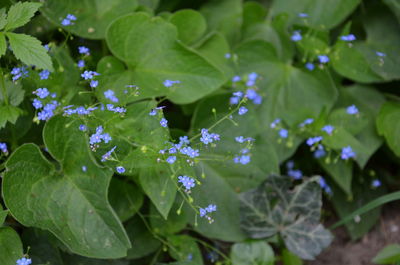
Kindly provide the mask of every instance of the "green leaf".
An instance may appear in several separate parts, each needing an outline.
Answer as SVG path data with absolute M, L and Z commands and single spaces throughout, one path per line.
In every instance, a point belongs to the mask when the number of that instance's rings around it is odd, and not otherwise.
M 11 105 L 5 105 L 1 106 L 0 104 L 0 114 L 1 112 L 0 121 L 0 128 L 3 128 L 6 124 L 8 122 L 15 124 L 18 118 L 23 112 L 20 108 L 15 107 Z
M 6 210 L 1 210 L 0 213 L 0 227 L 2 226 L 5 221 L 6 218 L 8 214 L 8 211 Z
M 158 249 L 161 245 L 160 241 L 155 238 L 148 229 L 139 216 L 135 216 L 134 218 L 129 221 L 126 225 L 126 229 L 132 243 L 132 248 L 128 250 L 127 259 L 135 259 L 143 257 L 152 253 Z
M 112 171 L 102 168 L 94 161 L 89 148 L 87 139 L 83 133 L 76 129 L 81 122 L 73 119 L 57 116 L 46 123 L 43 136 L 45 144 L 49 152 L 60 164 L 57 168 L 47 160 L 35 144 L 24 144 L 14 152 L 6 163 L 7 170 L 3 180 L 3 192 L 4 200 L 10 212 L 19 222 L 28 227 L 32 226 L 48 230 L 58 237 L 72 251 L 78 254 L 98 258 L 116 258 L 125 256 L 130 244 L 129 240 L 120 222 L 107 200 L 107 189 L 111 179 Z M 83 172 L 81 168 L 84 164 L 87 168 L 87 173 Z M 25 172 L 29 168 L 29 175 Z M 17 192 L 21 196 L 14 196 Z
M 193 43 L 201 37 L 205 32 L 207 28 L 207 23 L 204 17 L 197 11 L 189 9 L 180 10 L 174 13 L 168 20 L 174 25 L 175 25 L 178 31 L 178 39 L 184 43 L 189 45 Z
M 202 265 L 203 261 L 202 254 L 199 247 L 194 238 L 187 235 L 174 235 L 169 237 L 168 236 L 168 241 L 172 246 L 172 248 L 169 248 L 169 253 L 175 260 L 180 261 L 186 261 L 190 260 L 194 264 L 198 265 Z
M 10 227 L 0 227 L 0 263 L 3 265 L 15 265 L 17 260 L 23 257 L 23 247 L 20 239 L 17 233 Z
M 214 91 L 222 85 L 225 80 L 222 73 L 196 52 L 186 47 L 181 43 L 177 41 L 177 30 L 175 26 L 159 17 L 151 18 L 146 13 L 138 13 L 122 17 L 114 21 L 108 29 L 106 38 L 109 48 L 116 57 L 126 62 L 132 70 L 133 68 L 132 77 L 141 90 L 140 97 L 153 97 L 166 95 L 171 101 L 181 104 L 190 103 Z M 167 88 L 162 83 L 167 80 L 180 80 L 180 84 Z
M 0 30 L 2 30 L 6 24 L 7 20 L 6 8 L 5 10 L 5 8 L 1 8 L 0 11 Z
M 379 253 L 373 258 L 372 262 L 376 264 L 392 264 L 400 261 L 400 245 L 398 244 L 390 244 L 392 245 L 388 245 L 379 251 Z
M 9 104 L 16 107 L 23 101 L 24 97 L 25 91 L 22 87 L 21 83 L 19 82 L 11 82 L 13 81 L 7 79 L 6 81 L 5 79 L 5 84 L 7 92 L 7 96 Z M 4 97 L 2 93 L 2 90 L 0 90 L 0 102 L 4 103 Z
M 108 196 L 110 203 L 122 222 L 124 222 L 129 219 L 139 210 L 143 203 L 144 197 L 142 193 L 139 188 L 135 185 L 131 183 L 127 183 L 126 181 L 120 180 L 116 178 L 113 178 L 110 183 L 109 192 Z
M 2 32 L 0 32 L 0 57 L 4 55 L 5 55 L 7 47 L 7 45 L 4 33 Z
M 96 71 L 100 73 L 103 75 L 117 74 L 121 72 L 125 71 L 125 67 L 123 63 L 123 62 L 112 56 L 105 56 L 99 60 Z
M 400 123 L 398 122 L 400 118 L 400 104 L 396 103 L 388 102 L 383 105 L 380 111 L 376 121 L 377 128 L 380 135 L 384 136 L 387 143 L 393 152 L 398 156 L 400 156 Z
M 34 65 L 38 68 L 43 69 L 47 69 L 53 72 L 53 67 L 51 59 L 46 50 L 42 45 L 39 40 L 29 35 L 12 33 L 8 32 L 6 35 L 10 43 L 10 46 L 16 58 L 20 60 L 25 64 L 30 65 Z
M 156 207 L 152 204 L 150 207 L 150 214 L 149 221 L 152 229 L 155 233 L 160 235 L 167 236 L 175 234 L 179 232 L 185 228 L 188 222 L 188 216 L 192 213 L 185 211 L 179 210 L 179 209 L 181 205 L 181 201 L 179 197 L 177 197 L 172 207 L 167 220 L 159 213 Z M 179 211 L 179 215 L 177 212 Z
M 5 31 L 8 31 L 22 26 L 29 22 L 36 12 L 42 5 L 42 3 L 22 2 L 17 2 L 17 3 L 11 6 L 8 12 L 6 25 L 5 26 Z
M 237 243 L 232 246 L 230 257 L 233 265 L 247 265 L 251 264 L 264 265 L 273 265 L 275 260 L 273 250 L 269 244 L 263 241 L 248 241 L 241 243 Z
M 290 16 L 292 21 L 301 24 L 309 25 L 321 29 L 330 29 L 341 23 L 347 16 L 351 14 L 361 1 L 362 0 L 328 0 L 322 2 L 318 0 L 306 0 L 302 1 L 290 0 L 277 0 L 272 3 L 271 11 L 273 15 L 281 13 L 288 13 Z M 298 13 L 307 13 L 308 17 L 304 19 L 298 17 Z
M 261 238 L 270 237 L 278 233 L 281 235 L 288 249 L 303 259 L 311 260 L 332 242 L 332 235 L 319 223 L 321 206 L 321 189 L 318 183 L 318 177 L 311 178 L 291 190 L 291 178 L 282 176 L 271 175 L 257 188 L 241 194 L 240 198 L 241 204 L 241 228 L 252 238 Z
M 67 14 L 72 14 L 76 16 L 77 20 L 73 21 L 74 25 L 64 26 L 64 29 L 69 31 L 81 37 L 91 39 L 101 39 L 105 38 L 107 27 L 116 19 L 127 14 L 132 13 L 135 11 L 138 5 L 136 0 L 125 1 L 123 0 L 115 0 L 111 1 L 105 0 L 70 0 L 64 1 L 52 0 L 48 0 L 40 11 L 52 22 L 61 27 L 61 21 L 65 18 Z
M 282 257 L 283 265 L 302 265 L 303 263 L 301 259 L 294 254 L 289 251 L 286 248 L 282 250 Z

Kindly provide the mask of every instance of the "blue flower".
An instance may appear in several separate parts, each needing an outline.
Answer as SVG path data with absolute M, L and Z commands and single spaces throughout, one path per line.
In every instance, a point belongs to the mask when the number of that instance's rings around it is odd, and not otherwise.
M 287 174 L 294 179 L 297 180 L 301 179 L 303 175 L 301 170 L 297 170 L 299 169 L 295 170 L 291 169 L 292 170 L 288 170 Z
M 302 37 L 300 31 L 294 31 L 291 37 L 291 40 L 295 42 L 302 40 Z
M 193 178 L 186 176 L 179 176 L 178 179 L 179 179 L 178 182 L 183 184 L 183 187 L 184 185 L 186 191 L 189 191 L 191 188 L 195 187 L 195 180 Z
M 203 128 L 201 131 L 201 135 L 200 141 L 207 145 L 208 144 L 213 142 L 216 141 L 220 140 L 220 135 L 215 133 L 209 133 L 208 130 Z
M 233 160 L 234 163 L 239 164 L 239 163 L 244 165 L 248 164 L 251 160 L 251 157 L 248 155 L 238 155 L 240 156 L 235 156 Z
M 330 135 L 331 135 L 334 129 L 334 126 L 330 125 L 325 125 L 321 130 L 325 132 Z
M 355 114 L 359 113 L 359 112 L 358 108 L 354 105 L 350 105 L 352 106 L 347 107 L 346 112 L 351 115 L 355 115 Z
M 339 38 L 344 41 L 349 42 L 356 40 L 356 38 L 354 34 L 347 34 L 349 35 L 344 35 Z
M 243 106 L 239 108 L 238 113 L 239 115 L 243 115 L 248 112 L 248 109 L 245 107 Z
M 227 59 L 230 59 L 231 58 L 231 54 L 229 53 L 227 53 L 223 56 Z
M 41 80 L 45 80 L 49 78 L 50 72 L 51 71 L 46 70 L 42 70 L 39 74 L 39 76 Z
M 354 158 L 356 155 L 356 153 L 352 150 L 353 149 L 349 146 L 342 148 L 341 155 L 341 159 L 346 160 L 350 158 Z
M 82 75 L 80 76 L 86 80 L 91 79 L 95 76 L 100 75 L 99 73 L 92 71 L 85 70 L 84 73 L 80 74 Z
M 204 217 L 207 213 L 207 211 L 205 209 L 201 208 L 199 209 L 200 215 L 200 217 Z
M 314 152 L 314 156 L 317 160 L 318 159 L 325 156 L 326 154 L 326 153 L 322 145 L 319 145 L 317 150 Z
M 19 258 L 16 262 L 16 265 L 30 265 L 32 263 L 31 259 L 28 259 L 24 257 L 20 259 Z
M 318 55 L 319 62 L 322 64 L 328 63 L 330 60 L 328 56 L 326 55 Z
M 250 73 L 248 76 L 248 80 L 255 81 L 256 81 L 257 77 L 258 79 L 258 74 L 254 72 Z
M 211 204 L 209 205 L 204 209 L 209 213 L 211 213 L 217 211 L 217 206 L 215 204 Z
M 37 90 L 32 93 L 35 94 L 40 98 L 43 99 L 47 97 L 50 94 L 47 88 L 38 88 Z
M 85 66 L 85 61 L 83 60 L 79 60 L 77 64 L 78 67 L 80 68 L 84 68 Z
M 79 126 L 79 130 L 84 131 L 86 131 L 87 130 L 87 126 L 83 124 L 82 124 Z
M 84 54 L 89 55 L 90 53 L 90 52 L 89 48 L 88 48 L 84 46 L 80 46 L 78 47 L 78 51 L 80 54 Z
M 90 83 L 90 87 L 94 88 L 97 87 L 99 82 L 96 80 L 91 80 Z
M 116 167 L 116 171 L 120 174 L 124 173 L 125 172 L 125 168 L 121 166 L 117 166 L 119 167 Z
M 235 76 L 232 78 L 232 82 L 239 82 L 241 79 L 241 77 L 239 76 Z
M 372 187 L 376 188 L 381 186 L 381 181 L 377 179 L 376 179 L 372 181 Z
M 305 126 L 313 123 L 314 121 L 314 119 L 310 118 L 307 119 L 300 124 L 299 127 L 301 128 Z
M 176 159 L 176 156 L 169 156 L 166 160 L 167 163 L 171 164 L 175 163 Z
M 309 62 L 305 64 L 305 66 L 309 71 L 313 71 L 315 68 L 314 64 L 310 62 Z
M 191 158 L 194 158 L 199 156 L 199 151 L 198 149 L 194 149 L 191 147 L 182 147 L 184 148 L 180 149 L 180 153 L 188 156 Z
M 120 101 L 118 99 L 115 95 L 114 91 L 109 89 L 110 90 L 108 90 L 103 93 L 105 97 L 106 98 L 116 103 Z
M 125 113 L 126 111 L 126 109 L 122 107 L 116 107 L 112 104 L 108 104 L 106 105 L 107 109 L 107 110 L 117 113 Z
M 319 182 L 320 187 L 327 193 L 330 194 L 332 193 L 331 189 L 327 184 L 324 178 L 320 177 Z
M 179 137 L 179 143 L 182 144 L 190 144 L 190 140 L 189 142 L 188 136 L 183 136 Z
M 81 168 L 83 172 L 87 172 L 87 167 L 86 166 L 82 166 L 82 168 Z
M 270 129 L 271 127 L 272 129 L 277 127 L 277 126 L 281 121 L 281 119 L 277 118 L 279 119 L 275 119 L 270 125 Z
M 160 121 L 160 124 L 161 126 L 166 128 L 168 125 L 168 121 L 164 118 L 163 117 Z
M 111 136 L 107 133 L 104 133 L 103 135 L 103 128 L 102 126 L 98 126 L 96 129 L 96 133 L 91 135 L 89 141 L 90 145 L 92 145 L 102 142 L 100 141 L 104 141 L 106 143 L 107 143 L 112 140 Z
M 149 113 L 150 116 L 155 116 L 157 113 L 158 112 L 154 109 L 152 109 Z
M 380 57 L 386 57 L 386 54 L 378 51 L 376 51 L 376 55 Z
M 102 156 L 101 162 L 104 162 L 110 158 L 112 153 L 113 153 L 116 148 L 116 146 L 115 146 L 112 148 L 103 155 Z
M 322 141 L 323 137 L 321 136 L 318 136 L 314 137 L 308 138 L 306 142 L 308 146 L 312 146 L 321 141 Z
M 246 82 L 246 86 L 250 87 L 255 85 L 255 81 L 253 80 L 249 80 Z
M 307 13 L 300 13 L 299 12 L 298 17 L 303 18 L 305 18 L 309 16 Z
M 24 78 L 28 76 L 29 74 L 27 70 L 26 71 L 26 67 L 22 67 L 18 68 L 19 67 L 14 67 L 10 73 L 11 73 L 12 76 L 13 74 L 12 81 L 15 81 L 21 78 Z
M 66 18 L 70 20 L 75 21 L 77 20 L 76 16 L 71 14 L 67 14 Z
M 35 109 L 39 109 L 43 107 L 41 106 L 43 106 L 41 101 L 40 100 L 35 98 L 33 101 L 32 105 L 33 105 Z
M 0 142 L 0 151 L 3 153 L 8 154 L 7 144 L 2 142 Z
M 240 98 L 238 97 L 231 97 L 230 99 L 230 103 L 231 105 L 235 105 L 239 103 L 240 102 Z
M 279 136 L 282 138 L 287 138 L 288 136 L 288 130 L 284 129 L 280 129 L 282 130 L 279 130 Z
M 294 167 L 294 161 L 292 160 L 288 160 L 290 161 L 287 161 L 286 165 L 287 169 L 293 169 Z
M 163 83 L 164 86 L 168 88 L 169 87 L 173 86 L 174 84 L 178 84 L 181 82 L 179 81 L 165 80 Z
M 62 20 L 61 23 L 64 27 L 65 26 L 73 25 L 75 23 L 70 22 L 72 21 L 66 18 Z

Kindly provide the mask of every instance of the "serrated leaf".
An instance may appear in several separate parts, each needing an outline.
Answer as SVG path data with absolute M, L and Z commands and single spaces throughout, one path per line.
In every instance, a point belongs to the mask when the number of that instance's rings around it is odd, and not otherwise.
M 67 0 L 63 1 L 55 0 L 47 0 L 41 10 L 44 16 L 46 17 L 55 24 L 61 26 L 62 19 L 66 17 L 67 14 L 72 14 L 76 16 L 78 20 L 72 21 L 74 25 L 63 26 L 65 30 L 69 31 L 81 37 L 91 39 L 100 39 L 105 38 L 106 30 L 113 20 L 130 13 L 133 13 L 136 9 L 138 5 L 136 0 L 125 1 L 123 0 L 115 0 L 111 1 L 105 0 Z
M 5 105 L 1 106 L 0 104 L 0 114 L 1 112 L 0 119 L 0 128 L 3 128 L 6 124 L 8 122 L 15 124 L 18 118 L 23 112 L 21 109 L 11 105 Z
M 53 67 L 51 59 L 46 50 L 42 45 L 40 41 L 33 37 L 25 34 L 19 34 L 7 32 L 6 35 L 10 43 L 10 46 L 16 58 L 20 60 L 25 64 L 30 65 L 34 65 L 38 68 L 53 71 Z
M 379 253 L 373 258 L 372 262 L 376 264 L 393 264 L 400 261 L 400 245 L 398 244 L 390 244 L 385 247 L 379 251 Z
M 4 33 L 0 32 L 0 57 L 4 55 L 6 52 L 7 45 L 6 40 Z
M 398 156 L 400 156 L 400 123 L 398 122 L 400 119 L 400 104 L 396 103 L 388 102 L 383 105 L 378 115 L 376 122 L 377 128 L 380 135 L 384 136 L 387 143 L 393 152 Z
M 3 265 L 15 265 L 17 260 L 23 257 L 23 248 L 22 243 L 17 233 L 10 227 L 0 227 L 0 263 Z
M 140 94 L 141 97 L 153 97 L 166 95 L 172 102 L 183 104 L 195 101 L 219 88 L 224 83 L 225 79 L 222 73 L 196 52 L 188 48 L 181 43 L 177 41 L 177 31 L 175 26 L 159 17 L 151 18 L 148 14 L 142 13 L 137 13 L 125 16 L 118 19 L 113 22 L 108 29 L 106 38 L 109 48 L 116 57 L 126 62 L 132 71 L 132 77 L 135 82 L 141 89 Z M 163 85 L 163 82 L 168 79 L 181 81 L 177 85 L 168 88 Z
M 2 30 L 6 24 L 7 18 L 6 10 L 5 8 L 1 8 L 0 11 L 0 30 Z
M 252 238 L 261 238 L 270 237 L 278 233 L 281 235 L 288 249 L 303 259 L 311 260 L 332 242 L 332 235 L 319 223 L 321 206 L 321 189 L 317 182 L 317 177 L 309 179 L 291 190 L 291 182 L 290 177 L 271 175 L 257 188 L 241 194 L 240 198 L 241 206 L 241 228 Z
M 274 253 L 272 248 L 269 244 L 264 241 L 247 241 L 245 242 L 233 244 L 230 255 L 233 265 L 247 265 L 251 264 L 264 265 L 273 265 L 275 260 Z
M 17 3 L 11 6 L 8 12 L 7 19 L 5 27 L 5 31 L 8 31 L 22 26 L 29 22 L 29 20 L 33 17 L 36 12 L 42 5 L 42 3 L 24 2 L 17 2 Z
M 99 167 L 92 157 L 85 135 L 77 129 L 81 121 L 68 118 L 57 116 L 46 123 L 43 136 L 46 147 L 52 156 L 59 162 L 62 169 L 58 170 L 43 155 L 38 147 L 33 144 L 25 144 L 18 148 L 11 156 L 5 165 L 7 169 L 3 181 L 3 194 L 5 203 L 13 216 L 22 224 L 48 230 L 58 237 L 72 251 L 81 255 L 100 258 L 116 258 L 125 256 L 130 244 L 129 240 L 120 222 L 107 200 L 107 189 L 113 171 Z M 87 168 L 87 173 L 84 173 L 81 168 L 84 164 Z M 29 169 L 29 174 L 24 170 Z M 15 196 L 16 192 L 21 196 Z

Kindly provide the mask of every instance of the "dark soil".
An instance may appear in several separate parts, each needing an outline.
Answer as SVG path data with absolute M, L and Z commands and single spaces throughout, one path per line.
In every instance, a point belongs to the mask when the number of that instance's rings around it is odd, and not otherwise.
M 365 235 L 358 241 L 351 241 L 350 237 L 348 236 L 344 227 L 337 228 L 333 231 L 335 238 L 331 246 L 321 253 L 315 261 L 306 263 L 309 265 L 370 265 L 374 264 L 371 261 L 379 251 L 388 244 L 400 243 L 400 203 L 394 203 L 384 207 L 380 220 L 370 232 Z M 329 220 L 327 226 L 329 227 L 330 222 Z

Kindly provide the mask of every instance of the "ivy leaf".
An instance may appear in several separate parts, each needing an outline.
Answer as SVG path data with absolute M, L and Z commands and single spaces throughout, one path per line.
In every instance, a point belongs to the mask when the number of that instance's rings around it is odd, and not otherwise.
M 42 3 L 24 2 L 17 2 L 17 3 L 11 6 L 8 12 L 5 28 L 5 32 L 22 26 L 29 22 L 36 12 L 42 5 Z
M 80 121 L 60 116 L 56 116 L 46 123 L 43 136 L 45 144 L 49 152 L 60 164 L 57 168 L 46 159 L 38 147 L 33 144 L 26 144 L 19 147 L 11 156 L 6 164 L 6 171 L 3 181 L 3 194 L 5 203 L 11 214 L 24 225 L 48 230 L 58 237 L 70 250 L 78 254 L 98 258 L 116 258 L 125 256 L 130 244 L 129 240 L 119 220 L 107 200 L 107 190 L 112 174 L 111 170 L 100 168 L 91 155 L 87 140 L 84 134 L 78 130 Z M 87 173 L 84 173 L 81 168 L 84 164 L 87 168 Z M 29 174 L 25 170 L 29 168 Z
M 135 11 L 138 5 L 136 0 L 125 1 L 123 0 L 115 0 L 111 1 L 103 0 L 83 0 L 85 1 L 75 0 L 62 1 L 54 0 L 47 0 L 41 10 L 44 16 L 45 16 L 56 25 L 62 26 L 61 24 L 62 18 L 65 18 L 67 14 L 74 14 L 77 18 L 73 25 L 70 25 L 63 27 L 67 30 L 81 37 L 91 39 L 101 39 L 105 38 L 106 30 L 113 20 Z
M 332 235 L 319 223 L 321 206 L 321 189 L 317 182 L 319 177 L 311 178 L 291 190 L 291 182 L 290 178 L 285 176 L 272 175 L 267 178 L 265 182 L 255 189 L 242 193 L 240 197 L 241 223 L 242 229 L 252 238 L 261 238 L 270 237 L 278 233 L 281 235 L 288 249 L 303 259 L 311 260 L 332 242 Z
M 23 257 L 23 248 L 22 243 L 17 233 L 10 227 L 0 227 L 0 263 L 3 265 L 15 265 L 16 261 L 17 260 Z
M 385 137 L 387 143 L 392 150 L 396 155 L 400 157 L 400 123 L 398 122 L 400 119 L 400 104 L 397 103 L 387 102 L 382 107 L 379 113 L 376 121 L 378 132 L 381 135 Z
M 10 46 L 16 58 L 20 60 L 25 64 L 30 65 L 34 65 L 39 68 L 48 70 L 53 71 L 53 67 L 51 59 L 46 50 L 42 45 L 39 40 L 31 36 L 24 34 L 19 34 L 7 32 L 6 35 L 10 43 Z
M 273 250 L 271 246 L 267 243 L 263 241 L 245 241 L 247 242 L 237 243 L 232 246 L 230 257 L 231 257 L 233 265 L 246 265 L 250 264 L 265 265 L 273 265 L 275 259 Z
M 191 103 L 218 89 L 225 81 L 223 74 L 198 53 L 188 48 L 181 43 L 177 41 L 178 32 L 175 26 L 159 17 L 151 18 L 148 14 L 142 13 L 136 13 L 119 18 L 108 27 L 106 39 L 111 52 L 118 58 L 124 61 L 128 64 L 129 68 L 133 70 L 132 77 L 135 82 L 141 89 L 140 93 L 141 97 L 153 97 L 166 95 L 171 101 L 181 104 Z M 162 83 L 167 80 L 179 80 L 181 82 L 173 87 L 166 88 Z

